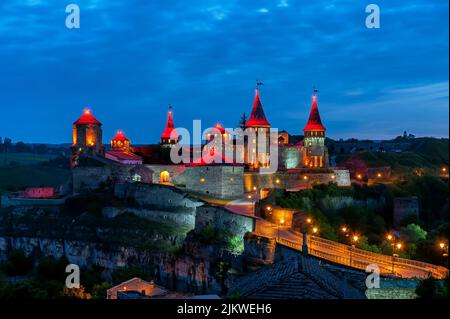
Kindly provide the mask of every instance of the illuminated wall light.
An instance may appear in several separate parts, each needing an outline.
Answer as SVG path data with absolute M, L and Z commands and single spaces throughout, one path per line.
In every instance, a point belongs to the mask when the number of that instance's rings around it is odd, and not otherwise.
M 202 183 L 204 183 L 206 181 L 205 178 L 201 178 L 200 181 Z

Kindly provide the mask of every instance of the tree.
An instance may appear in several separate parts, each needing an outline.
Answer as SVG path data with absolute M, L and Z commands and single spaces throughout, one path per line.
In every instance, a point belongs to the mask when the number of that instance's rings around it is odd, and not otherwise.
M 44 144 L 41 144 L 34 146 L 34 148 L 33 148 L 35 153 L 40 154 L 44 154 L 48 153 L 48 147 Z
M 33 268 L 33 260 L 29 257 L 24 254 L 22 250 L 14 250 L 9 253 L 8 257 L 8 261 L 5 263 L 4 270 L 7 275 L 14 276 L 20 276 L 28 274 Z
M 100 284 L 94 285 L 93 289 L 92 290 L 92 298 L 95 299 L 106 299 L 106 291 L 113 286 L 107 282 L 103 282 Z
M 407 242 L 415 244 L 419 243 L 421 241 L 425 240 L 427 236 L 427 232 L 418 225 L 416 224 L 410 224 L 405 227 L 400 228 L 401 237 L 403 237 Z
M 27 153 L 31 152 L 31 147 L 22 142 L 17 142 L 19 143 L 16 143 L 14 148 L 15 152 L 22 153 Z
M 80 286 L 80 288 L 70 288 L 65 287 L 63 292 L 64 296 L 69 298 L 84 299 L 90 299 L 92 298 L 91 294 L 85 292 L 85 288 L 82 286 Z

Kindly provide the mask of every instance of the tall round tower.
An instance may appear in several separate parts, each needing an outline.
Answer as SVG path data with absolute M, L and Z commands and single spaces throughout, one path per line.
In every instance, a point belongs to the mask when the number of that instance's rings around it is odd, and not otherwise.
M 102 142 L 102 124 L 94 117 L 89 109 L 86 109 L 79 119 L 73 123 L 72 144 L 72 166 L 76 166 L 78 161 L 78 157 L 80 153 L 91 155 L 104 156 L 104 148 Z
M 303 166 L 310 168 L 321 168 L 328 167 L 328 160 L 327 151 L 325 145 L 325 135 L 326 129 L 322 124 L 318 108 L 317 101 L 317 96 L 313 94 L 311 110 L 308 121 L 304 129 L 304 143 Z
M 246 133 L 255 136 L 251 138 L 247 138 L 245 142 L 245 148 L 244 161 L 252 168 L 265 167 L 269 167 L 270 151 L 270 124 L 266 118 L 260 98 L 258 86 L 255 91 L 255 96 L 251 114 L 248 120 L 245 124 L 245 129 Z M 260 145 L 265 145 L 265 150 L 260 149 Z M 263 144 L 260 143 L 264 140 Z

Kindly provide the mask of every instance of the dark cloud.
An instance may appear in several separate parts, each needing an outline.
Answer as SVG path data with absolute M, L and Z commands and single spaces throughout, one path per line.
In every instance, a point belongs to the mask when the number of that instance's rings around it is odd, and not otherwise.
M 0 117 L 0 135 L 28 141 L 66 142 L 70 140 L 71 124 L 85 106 L 92 107 L 94 114 L 105 124 L 105 143 L 118 128 L 123 129 L 136 143 L 156 142 L 164 124 L 166 108 L 169 103 L 173 105 L 176 124 L 190 128 L 193 119 L 202 119 L 205 126 L 220 122 L 227 126 L 234 126 L 242 113 L 250 111 L 255 80 L 262 79 L 265 83 L 261 93 L 266 113 L 272 125 L 286 129 L 295 134 L 300 132 L 308 115 L 312 85 L 320 88 L 320 109 L 330 137 L 363 137 L 382 138 L 397 135 L 405 129 L 420 135 L 448 136 L 448 2 L 437 0 L 417 0 L 413 1 L 385 0 L 377 2 L 381 9 L 381 30 L 370 30 L 364 27 L 365 4 L 357 1 L 319 1 L 309 2 L 288 0 L 270 1 L 224 1 L 218 0 L 162 1 L 78 0 L 81 11 L 81 30 L 65 29 L 65 4 L 58 0 L 4 0 L 0 5 L 0 102 L 4 116 Z

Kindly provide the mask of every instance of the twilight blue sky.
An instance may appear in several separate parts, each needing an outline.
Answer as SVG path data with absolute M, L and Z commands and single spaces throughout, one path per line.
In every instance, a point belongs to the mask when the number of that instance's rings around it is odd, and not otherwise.
M 308 115 L 313 84 L 320 88 L 319 107 L 328 135 L 333 138 L 392 138 L 406 130 L 419 136 L 449 136 L 448 0 L 295 1 L 291 0 L 159 0 L 1 0 L 0 8 L 0 137 L 10 136 L 14 141 L 59 143 L 70 142 L 72 122 L 80 116 L 84 107 L 89 107 L 104 126 L 104 142 L 108 141 L 119 128 L 135 143 L 157 143 L 165 122 L 168 103 L 173 105 L 176 126 L 192 127 L 192 119 L 201 119 L 205 127 L 220 122 L 227 127 L 235 127 L 243 112 L 250 113 L 256 78 L 265 83 L 260 92 L 267 118 L 272 126 L 287 130 L 293 134 L 300 134 Z M 65 27 L 65 6 L 70 3 L 78 4 L 81 11 L 81 29 L 71 31 Z M 365 24 L 365 5 L 375 3 L 381 7 L 381 29 L 366 29 Z

